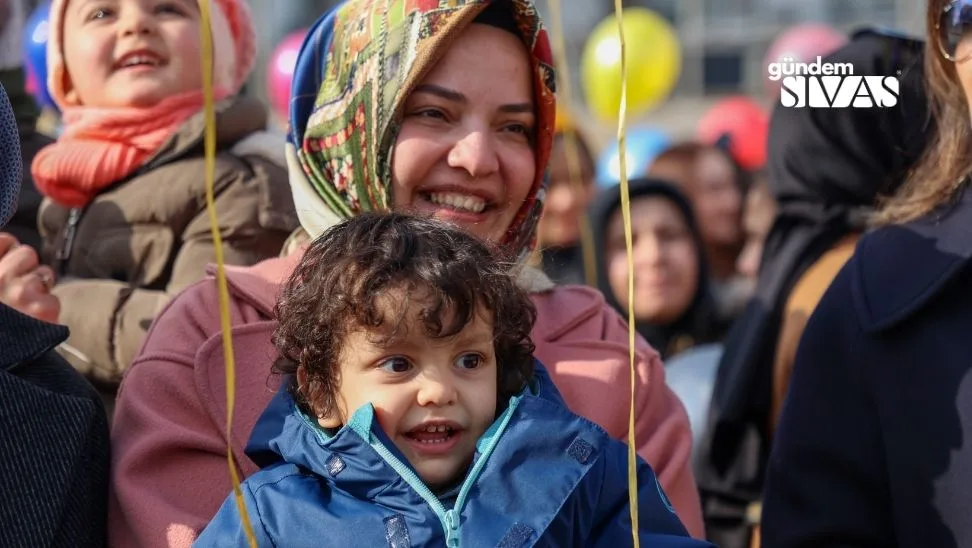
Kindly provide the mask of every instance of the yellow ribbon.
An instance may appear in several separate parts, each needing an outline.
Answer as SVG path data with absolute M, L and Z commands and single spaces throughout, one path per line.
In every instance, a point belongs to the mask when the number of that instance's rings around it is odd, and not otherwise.
M 638 527 L 638 493 L 636 463 L 635 407 L 636 379 L 634 295 L 634 268 L 630 202 L 626 162 L 626 145 L 627 73 L 622 0 L 615 0 L 615 12 L 618 26 L 620 47 L 621 89 L 618 128 L 617 132 L 620 176 L 621 207 L 625 233 L 628 273 L 628 312 L 630 383 L 630 399 L 628 441 L 629 451 L 628 468 L 629 500 L 634 548 L 639 548 Z
M 198 0 L 200 9 L 201 19 L 200 29 L 201 33 L 205 127 L 204 142 L 205 166 L 206 201 L 214 244 L 217 270 L 217 282 L 225 364 L 226 392 L 226 442 L 227 460 L 232 482 L 234 497 L 241 516 L 243 528 L 251 548 L 257 548 L 257 543 L 242 495 L 240 476 L 233 454 L 232 441 L 232 429 L 235 404 L 235 361 L 232 340 L 229 297 L 218 217 L 216 209 L 214 187 L 215 177 L 216 136 L 213 78 L 214 61 L 211 16 L 211 0 Z

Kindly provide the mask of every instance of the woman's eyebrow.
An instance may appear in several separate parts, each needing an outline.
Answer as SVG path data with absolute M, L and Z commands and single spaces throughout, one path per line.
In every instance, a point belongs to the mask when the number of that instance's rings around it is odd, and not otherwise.
M 425 93 L 436 96 L 449 101 L 463 103 L 467 102 L 466 96 L 457 91 L 433 84 L 423 84 L 416 87 L 413 92 L 416 93 Z
M 467 103 L 468 99 L 465 95 L 458 91 L 434 84 L 423 84 L 416 87 L 412 93 L 424 93 L 436 96 L 449 101 L 459 103 Z M 524 113 L 534 114 L 534 108 L 532 102 L 523 102 L 503 105 L 499 108 L 500 112 L 517 114 Z

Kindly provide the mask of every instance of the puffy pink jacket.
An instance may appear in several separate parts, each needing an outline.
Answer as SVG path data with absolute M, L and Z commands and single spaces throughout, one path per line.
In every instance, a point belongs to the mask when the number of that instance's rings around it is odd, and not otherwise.
M 188 547 L 220 507 L 231 488 L 227 460 L 225 372 L 216 283 L 211 277 L 187 289 L 161 312 L 121 385 L 112 430 L 112 487 L 109 522 L 112 547 Z M 629 366 L 626 324 L 596 290 L 578 286 L 562 286 L 533 296 L 539 316 L 532 334 L 538 359 L 544 364 L 571 409 L 604 427 L 613 437 L 627 439 L 629 409 Z M 283 259 L 272 259 L 249 268 L 228 268 L 234 351 L 237 365 L 236 402 L 231 445 L 245 477 L 258 470 L 243 451 L 252 427 L 280 383 L 269 369 L 276 355 L 270 338 L 276 323 L 270 317 L 280 285 L 298 261 L 299 253 Z M 687 416 L 679 400 L 665 385 L 663 366 L 657 354 L 639 336 L 637 346 L 638 375 L 635 407 L 638 453 L 651 464 L 684 524 L 695 538 L 703 535 L 700 505 L 690 465 L 691 439 Z

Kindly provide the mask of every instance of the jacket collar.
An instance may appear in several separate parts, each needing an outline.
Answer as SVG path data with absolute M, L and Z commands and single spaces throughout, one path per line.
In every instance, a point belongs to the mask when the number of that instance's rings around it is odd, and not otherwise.
M 268 123 L 268 114 L 266 109 L 257 99 L 246 96 L 235 96 L 216 103 L 217 149 L 223 149 L 231 146 L 251 134 L 265 130 Z M 205 112 L 199 112 L 184 123 L 178 130 L 145 165 L 144 169 L 149 170 L 160 165 L 168 163 L 202 148 L 205 131 Z M 284 147 L 281 141 L 280 148 Z
M 67 339 L 69 334 L 68 328 L 64 326 L 51 324 L 34 319 L 0 303 L 0 369 L 8 371 L 21 364 L 29 361 L 52 349 Z
M 345 426 L 332 436 L 327 434 L 297 408 L 285 382 L 254 426 L 245 452 L 255 464 L 263 468 L 282 461 L 297 465 L 327 480 L 346 492 L 369 498 L 398 480 L 400 475 L 371 447 L 369 441 L 373 436 L 404 464 L 408 462 L 382 430 L 375 419 L 373 407 L 369 404 L 358 409 Z M 535 397 L 565 405 L 561 396 L 543 366 L 535 361 L 536 375 L 531 387 L 525 388 L 519 397 Z
M 853 299 L 864 329 L 869 332 L 876 332 L 891 328 L 918 311 L 949 284 L 969 262 L 972 257 L 972 194 L 966 188 L 955 203 L 907 224 L 885 227 L 863 238 L 856 251 L 857 260 L 853 261 Z

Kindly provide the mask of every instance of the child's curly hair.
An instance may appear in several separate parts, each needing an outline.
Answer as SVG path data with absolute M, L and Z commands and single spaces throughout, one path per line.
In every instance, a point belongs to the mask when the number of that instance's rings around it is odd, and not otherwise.
M 282 357 L 274 364 L 274 372 L 291 375 L 289 389 L 301 410 L 313 417 L 331 413 L 336 407 L 342 345 L 347 334 L 357 328 L 386 329 L 389 341 L 402 331 L 409 298 L 402 299 L 394 325 L 383 326 L 386 317 L 378 301 L 388 290 L 404 289 L 406 296 L 419 294 L 428 305 L 420 314 L 428 336 L 443 339 L 457 334 L 480 313 L 487 312 L 492 318 L 498 375 L 497 412 L 505 409 L 510 397 L 518 393 L 533 376 L 533 344 L 529 336 L 536 319 L 536 310 L 525 291 L 519 288 L 506 265 L 501 264 L 487 244 L 460 229 L 438 221 L 397 213 L 364 213 L 333 227 L 311 243 L 283 290 L 275 309 L 279 324 L 272 338 Z M 302 367 L 306 372 L 306 383 L 299 388 L 296 373 Z

